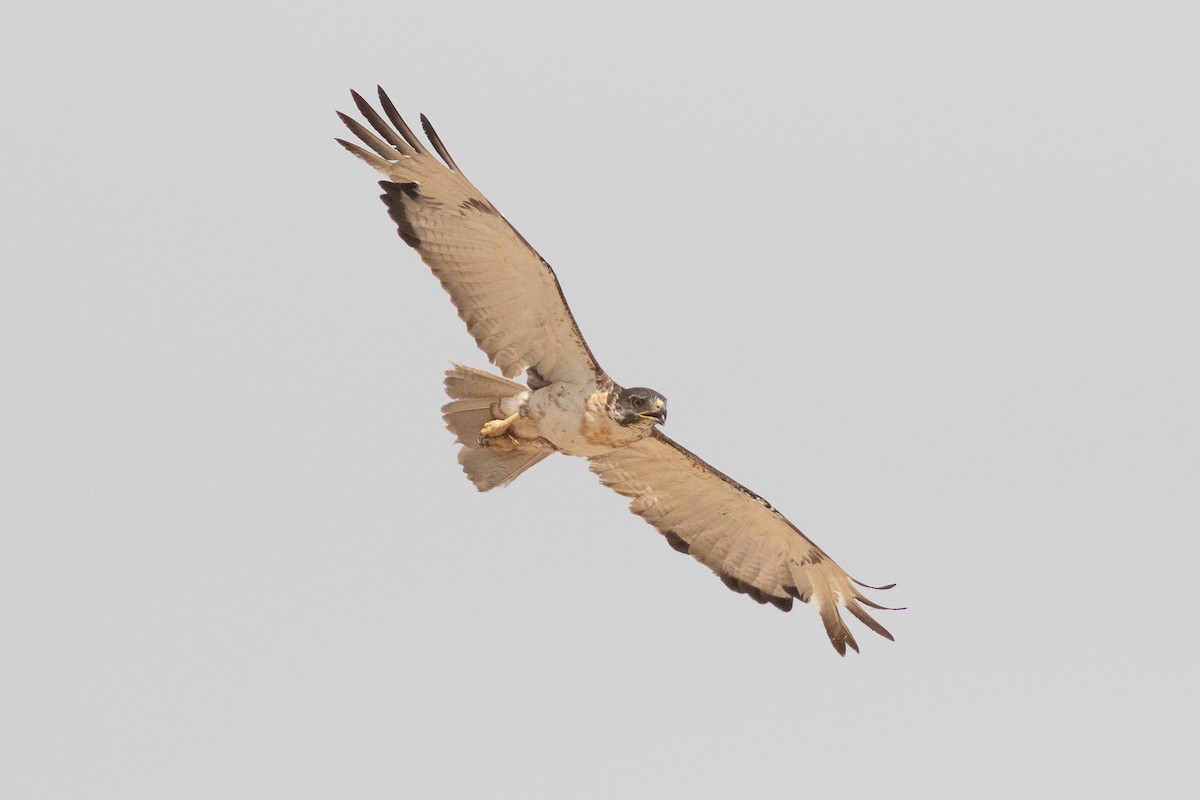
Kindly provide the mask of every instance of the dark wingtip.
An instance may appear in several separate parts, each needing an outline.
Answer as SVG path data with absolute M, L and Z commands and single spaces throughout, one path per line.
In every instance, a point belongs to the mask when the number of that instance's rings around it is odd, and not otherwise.
M 882 591 L 893 589 L 897 584 L 895 583 L 889 584 L 882 586 L 876 586 L 864 583 L 852 577 L 851 578 L 852 582 L 864 588 Z
M 879 604 L 872 600 L 861 594 L 857 594 L 855 599 L 865 605 L 878 610 L 887 610 L 892 611 L 907 610 L 907 607 L 889 607 Z
M 351 96 L 357 108 L 365 115 L 369 115 L 371 112 L 369 103 L 355 90 L 351 90 Z
M 426 115 L 422 113 L 420 119 L 424 132 L 438 154 L 446 165 L 453 171 L 460 171 L 436 132 Z
M 847 647 L 858 653 L 860 652 L 856 641 L 852 637 L 845 639 L 840 638 L 836 639 L 830 639 L 832 645 L 840 656 L 845 657 L 847 653 Z
M 338 137 L 334 137 L 334 141 L 339 144 L 348 151 L 357 156 L 362 157 L 364 152 L 360 146 Z

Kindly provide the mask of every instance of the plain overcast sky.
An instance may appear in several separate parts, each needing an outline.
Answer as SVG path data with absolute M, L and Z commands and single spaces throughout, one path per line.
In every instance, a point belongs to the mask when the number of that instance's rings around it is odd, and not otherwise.
M 1200 563 L 1200 7 L 1195 3 L 987 3 L 505 4 L 391 2 L 285 8 L 241 3 L 28 3 L 9 9 L 0 41 L 3 225 L 0 243 L 0 796 L 16 798 L 273 798 L 1200 797 L 1197 572 Z M 453 361 L 486 367 L 434 279 L 393 231 L 370 170 L 333 144 L 351 87 L 368 93 L 381 82 L 410 120 L 426 111 L 461 167 L 553 265 L 594 352 L 618 382 L 653 386 L 672 399 L 669 434 L 770 500 L 858 578 L 900 586 L 878 598 L 909 609 L 880 614 L 895 644 L 856 626 L 863 653 L 837 658 L 808 606 L 786 615 L 732 593 L 633 515 L 575 459 L 547 460 L 507 489 L 480 496 L 461 474 L 439 415 L 442 371 Z

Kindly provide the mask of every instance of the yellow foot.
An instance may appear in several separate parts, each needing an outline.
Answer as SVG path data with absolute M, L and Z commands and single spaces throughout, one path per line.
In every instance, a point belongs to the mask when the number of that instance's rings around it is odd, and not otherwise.
M 510 428 L 518 417 L 517 412 L 501 420 L 493 420 L 488 422 L 483 425 L 480 431 L 480 435 L 487 438 L 496 437 L 503 435 L 508 432 Z

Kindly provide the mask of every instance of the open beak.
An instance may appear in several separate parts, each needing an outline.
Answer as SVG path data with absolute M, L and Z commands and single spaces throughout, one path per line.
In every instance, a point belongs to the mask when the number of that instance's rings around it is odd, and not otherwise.
M 667 414 L 665 404 L 660 399 L 653 410 L 638 413 L 641 418 L 653 420 L 656 424 L 666 424 Z

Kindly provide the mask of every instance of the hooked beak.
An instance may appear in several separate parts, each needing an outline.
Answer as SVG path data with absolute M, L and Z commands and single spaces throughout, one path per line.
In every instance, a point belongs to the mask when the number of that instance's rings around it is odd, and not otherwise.
M 652 420 L 658 424 L 666 424 L 667 414 L 665 403 L 661 400 L 656 400 L 656 405 L 654 409 L 649 411 L 639 412 L 639 416 L 644 419 Z

